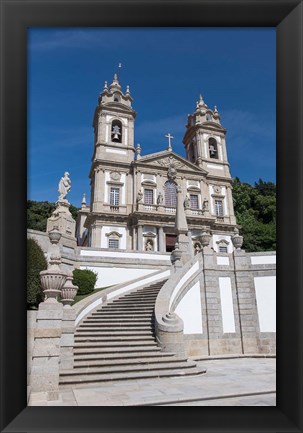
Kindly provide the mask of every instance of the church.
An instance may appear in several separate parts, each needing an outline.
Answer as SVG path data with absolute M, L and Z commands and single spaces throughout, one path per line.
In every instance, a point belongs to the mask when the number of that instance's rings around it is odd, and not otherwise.
M 234 213 L 232 194 L 232 182 L 227 155 L 226 134 L 216 107 L 210 109 L 200 95 L 193 113 L 188 115 L 184 136 L 185 158 L 173 152 L 172 133 L 166 133 L 167 149 L 144 156 L 140 144 L 135 144 L 135 113 L 129 87 L 123 92 L 115 74 L 112 83 L 104 85 L 93 117 L 94 147 L 90 172 L 90 205 L 84 195 L 76 222 L 72 217 L 66 197 L 71 187 L 69 172 L 65 172 L 59 183 L 57 207 L 47 222 L 46 233 L 28 229 L 28 236 L 37 240 L 49 260 L 48 270 L 40 272 L 46 298 L 35 313 L 28 331 L 33 351 L 30 355 L 29 367 L 32 391 L 50 391 L 49 371 L 50 345 L 55 348 L 51 360 L 57 372 L 52 377 L 52 392 L 60 387 L 81 386 L 86 383 L 98 385 L 104 381 L 202 374 L 195 362 L 187 358 L 229 355 L 274 355 L 276 351 L 276 252 L 245 252 L 242 248 L 243 238 L 239 233 Z M 73 269 L 92 270 L 97 276 L 94 292 L 73 304 L 77 289 L 72 283 Z M 41 366 L 40 346 L 47 343 L 43 370 Z M 34 337 L 35 328 L 48 332 L 49 338 Z
M 84 195 L 77 219 L 76 235 L 78 246 L 127 251 L 170 252 L 174 250 L 176 241 L 175 222 L 177 188 L 181 188 L 192 255 L 201 250 L 200 236 L 204 230 L 212 234 L 211 247 L 215 252 L 231 253 L 233 249 L 231 238 L 237 225 L 234 213 L 232 195 L 232 182 L 227 155 L 226 130 L 221 124 L 220 115 L 216 107 L 210 109 L 201 96 L 197 102 L 193 113 L 188 116 L 183 141 L 186 157 L 184 158 L 174 152 L 172 142 L 173 136 L 169 133 L 165 136 L 168 140 L 168 147 L 161 152 L 143 155 L 140 144 L 135 144 L 135 123 L 136 113 L 132 105 L 133 100 L 128 86 L 123 92 L 116 73 L 111 84 L 105 82 L 103 90 L 100 94 L 93 118 L 94 138 L 94 148 L 90 173 L 91 202 L 88 206 Z

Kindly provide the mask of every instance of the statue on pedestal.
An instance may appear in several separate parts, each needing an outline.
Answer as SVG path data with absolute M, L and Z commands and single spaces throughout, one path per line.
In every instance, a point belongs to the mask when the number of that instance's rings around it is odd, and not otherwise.
M 63 177 L 61 178 L 58 186 L 58 190 L 59 194 L 58 201 L 66 200 L 65 199 L 71 188 L 71 181 L 69 177 L 69 173 L 67 172 L 65 172 Z

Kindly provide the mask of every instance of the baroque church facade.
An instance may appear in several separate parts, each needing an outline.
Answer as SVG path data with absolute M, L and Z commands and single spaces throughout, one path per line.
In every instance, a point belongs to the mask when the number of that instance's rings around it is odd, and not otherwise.
M 175 223 L 177 188 L 181 188 L 188 227 L 188 236 L 193 254 L 201 249 L 199 238 L 204 230 L 212 234 L 211 245 L 214 251 L 222 253 L 231 253 L 233 249 L 231 238 L 237 225 L 234 213 L 232 195 L 232 179 L 230 173 L 226 145 L 226 131 L 221 124 L 217 108 L 210 109 L 200 96 L 194 112 L 188 116 L 183 142 L 185 147 L 186 157 L 181 157 L 172 150 L 171 140 L 172 136 L 168 133 L 168 149 L 148 155 L 141 155 L 141 146 L 134 141 L 136 113 L 132 106 L 132 99 L 128 85 L 124 93 L 115 73 L 112 83 L 108 86 L 106 81 L 98 100 L 93 119 L 94 137 L 94 148 L 90 173 L 91 197 L 90 207 L 86 204 L 85 195 L 78 216 L 76 234 L 78 245 L 103 249 L 129 251 L 170 252 L 174 249 L 176 240 Z

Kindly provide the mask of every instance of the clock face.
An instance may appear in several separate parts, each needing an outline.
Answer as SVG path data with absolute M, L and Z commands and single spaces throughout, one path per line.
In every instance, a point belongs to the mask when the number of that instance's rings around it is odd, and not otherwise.
M 110 173 L 110 175 L 111 179 L 116 181 L 120 180 L 121 176 L 122 175 L 118 172 L 116 171 L 114 171 Z

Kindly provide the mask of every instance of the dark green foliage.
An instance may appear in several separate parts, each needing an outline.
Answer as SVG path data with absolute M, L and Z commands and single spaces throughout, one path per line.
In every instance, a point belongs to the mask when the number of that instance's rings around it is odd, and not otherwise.
M 86 270 L 75 269 L 73 272 L 73 284 L 77 286 L 78 286 L 79 290 L 78 289 L 77 295 L 85 295 L 93 292 L 97 279 L 97 273 L 94 272 L 90 270 Z
M 28 200 L 27 203 L 27 228 L 30 229 L 46 232 L 47 220 L 52 214 L 56 207 L 56 204 L 45 201 L 41 202 Z M 75 206 L 71 205 L 69 209 L 73 217 L 76 221 L 78 210 Z
M 27 239 L 27 308 L 29 309 L 36 308 L 43 299 L 43 294 L 40 281 L 40 272 L 47 269 L 47 263 L 46 259 L 42 250 L 38 244 L 34 239 Z
M 241 182 L 239 178 L 235 178 L 233 184 L 233 196 L 235 213 L 238 224 L 242 226 L 240 233 L 244 238 L 243 247 L 247 252 L 270 251 L 276 249 L 276 186 L 271 182 L 265 182 L 260 179 L 254 186 Z

